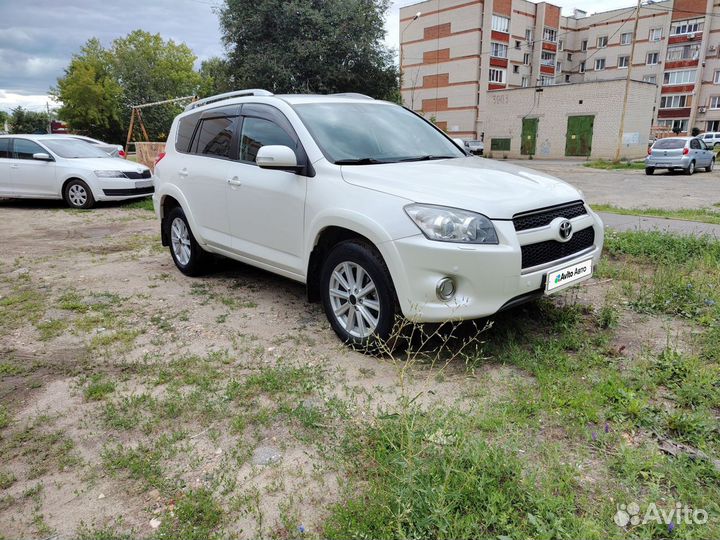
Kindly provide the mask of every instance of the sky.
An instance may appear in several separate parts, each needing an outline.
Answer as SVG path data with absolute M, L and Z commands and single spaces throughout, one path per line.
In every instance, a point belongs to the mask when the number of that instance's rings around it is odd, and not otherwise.
M 47 93 L 62 74 L 70 59 L 89 38 L 96 37 L 107 47 L 114 38 L 125 36 L 133 30 L 138 29 L 161 34 L 164 38 L 186 43 L 198 57 L 198 61 L 223 54 L 217 15 L 213 12 L 221 0 L 125 0 L 118 2 L 103 0 L 0 0 L 0 110 L 8 110 L 19 105 L 32 110 L 45 110 L 48 103 L 53 106 Z M 631 5 L 633 0 L 556 0 L 552 3 L 562 6 L 564 14 L 570 14 L 576 7 L 592 13 Z M 397 51 L 399 39 L 399 7 L 417 3 L 413 0 L 394 0 L 386 16 L 386 44 Z

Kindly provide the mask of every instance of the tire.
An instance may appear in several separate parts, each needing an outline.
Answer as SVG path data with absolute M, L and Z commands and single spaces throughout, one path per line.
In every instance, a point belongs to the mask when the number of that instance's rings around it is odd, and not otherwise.
M 696 165 L 695 166 L 695 161 L 691 161 L 687 168 L 684 171 L 686 175 L 690 175 L 694 174 Z
M 361 241 L 349 240 L 338 244 L 332 249 L 322 264 L 320 285 L 323 307 L 332 328 L 342 341 L 354 348 L 369 352 L 376 352 L 391 336 L 396 315 L 398 312 L 396 295 L 390 274 L 381 256 L 373 246 Z M 361 283 L 356 283 L 362 269 Z
M 206 271 L 208 255 L 200 246 L 194 237 L 182 208 L 178 206 L 172 209 L 168 216 L 164 219 L 163 224 L 166 229 L 170 252 L 174 262 L 178 269 L 184 274 L 188 276 L 197 276 L 201 275 Z
M 653 175 L 655 168 L 653 167 L 646 167 L 645 170 L 646 175 Z
M 713 158 L 709 166 L 705 168 L 706 172 L 712 172 L 714 168 L 715 160 L 715 158 Z
M 70 208 L 79 209 L 91 209 L 95 204 L 95 200 L 91 190 L 87 184 L 83 181 L 78 179 L 72 179 L 64 186 L 63 197 L 66 203 Z

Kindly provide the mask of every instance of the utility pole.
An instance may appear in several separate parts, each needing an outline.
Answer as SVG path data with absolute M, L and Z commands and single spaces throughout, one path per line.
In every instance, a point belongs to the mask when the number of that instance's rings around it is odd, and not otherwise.
M 623 104 L 615 156 L 614 160 L 619 162 L 623 142 L 625 119 L 627 107 L 628 95 L 630 88 L 631 76 L 639 19 L 642 0 L 638 0 L 635 15 L 633 28 L 631 48 L 626 77 L 625 89 L 623 99 Z
M 52 119 L 50 113 L 49 102 L 46 101 L 46 109 L 48 117 L 48 134 L 52 134 Z
M 401 101 L 402 99 L 403 73 L 403 48 L 404 34 L 407 29 L 421 16 L 422 12 L 418 11 L 414 16 L 410 22 L 403 28 L 400 34 L 400 55 L 399 61 L 400 83 Z M 414 87 L 411 92 L 411 109 L 414 109 Z

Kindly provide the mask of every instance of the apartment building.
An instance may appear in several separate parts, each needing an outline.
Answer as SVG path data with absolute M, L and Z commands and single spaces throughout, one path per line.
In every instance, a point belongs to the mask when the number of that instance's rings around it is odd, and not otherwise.
M 493 102 L 488 96 L 513 88 L 567 85 L 626 78 L 630 68 L 631 79 L 656 84 L 654 109 L 648 122 L 657 130 L 680 129 L 683 133 L 695 127 L 705 131 L 720 131 L 720 5 L 714 6 L 713 0 L 665 0 L 642 5 L 636 24 L 635 7 L 630 0 L 627 8 L 588 15 L 577 9 L 571 17 L 562 16 L 559 7 L 545 2 L 536 3 L 525 0 L 426 0 L 400 9 L 402 94 L 405 105 L 434 119 L 440 127 L 461 138 L 479 138 L 486 130 Z M 546 99 L 544 107 L 564 107 L 562 102 L 554 103 Z M 614 106 L 623 107 L 620 98 Z

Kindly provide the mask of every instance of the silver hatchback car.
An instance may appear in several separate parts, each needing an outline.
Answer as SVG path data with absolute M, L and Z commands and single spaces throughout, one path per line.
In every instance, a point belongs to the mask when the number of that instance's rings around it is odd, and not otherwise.
M 645 160 L 645 174 L 652 175 L 656 169 L 666 169 L 671 170 L 682 169 L 686 174 L 691 175 L 699 168 L 704 168 L 709 172 L 713 170 L 715 162 L 715 152 L 709 148 L 700 138 L 692 137 L 669 137 L 656 140 L 648 151 L 648 155 Z

